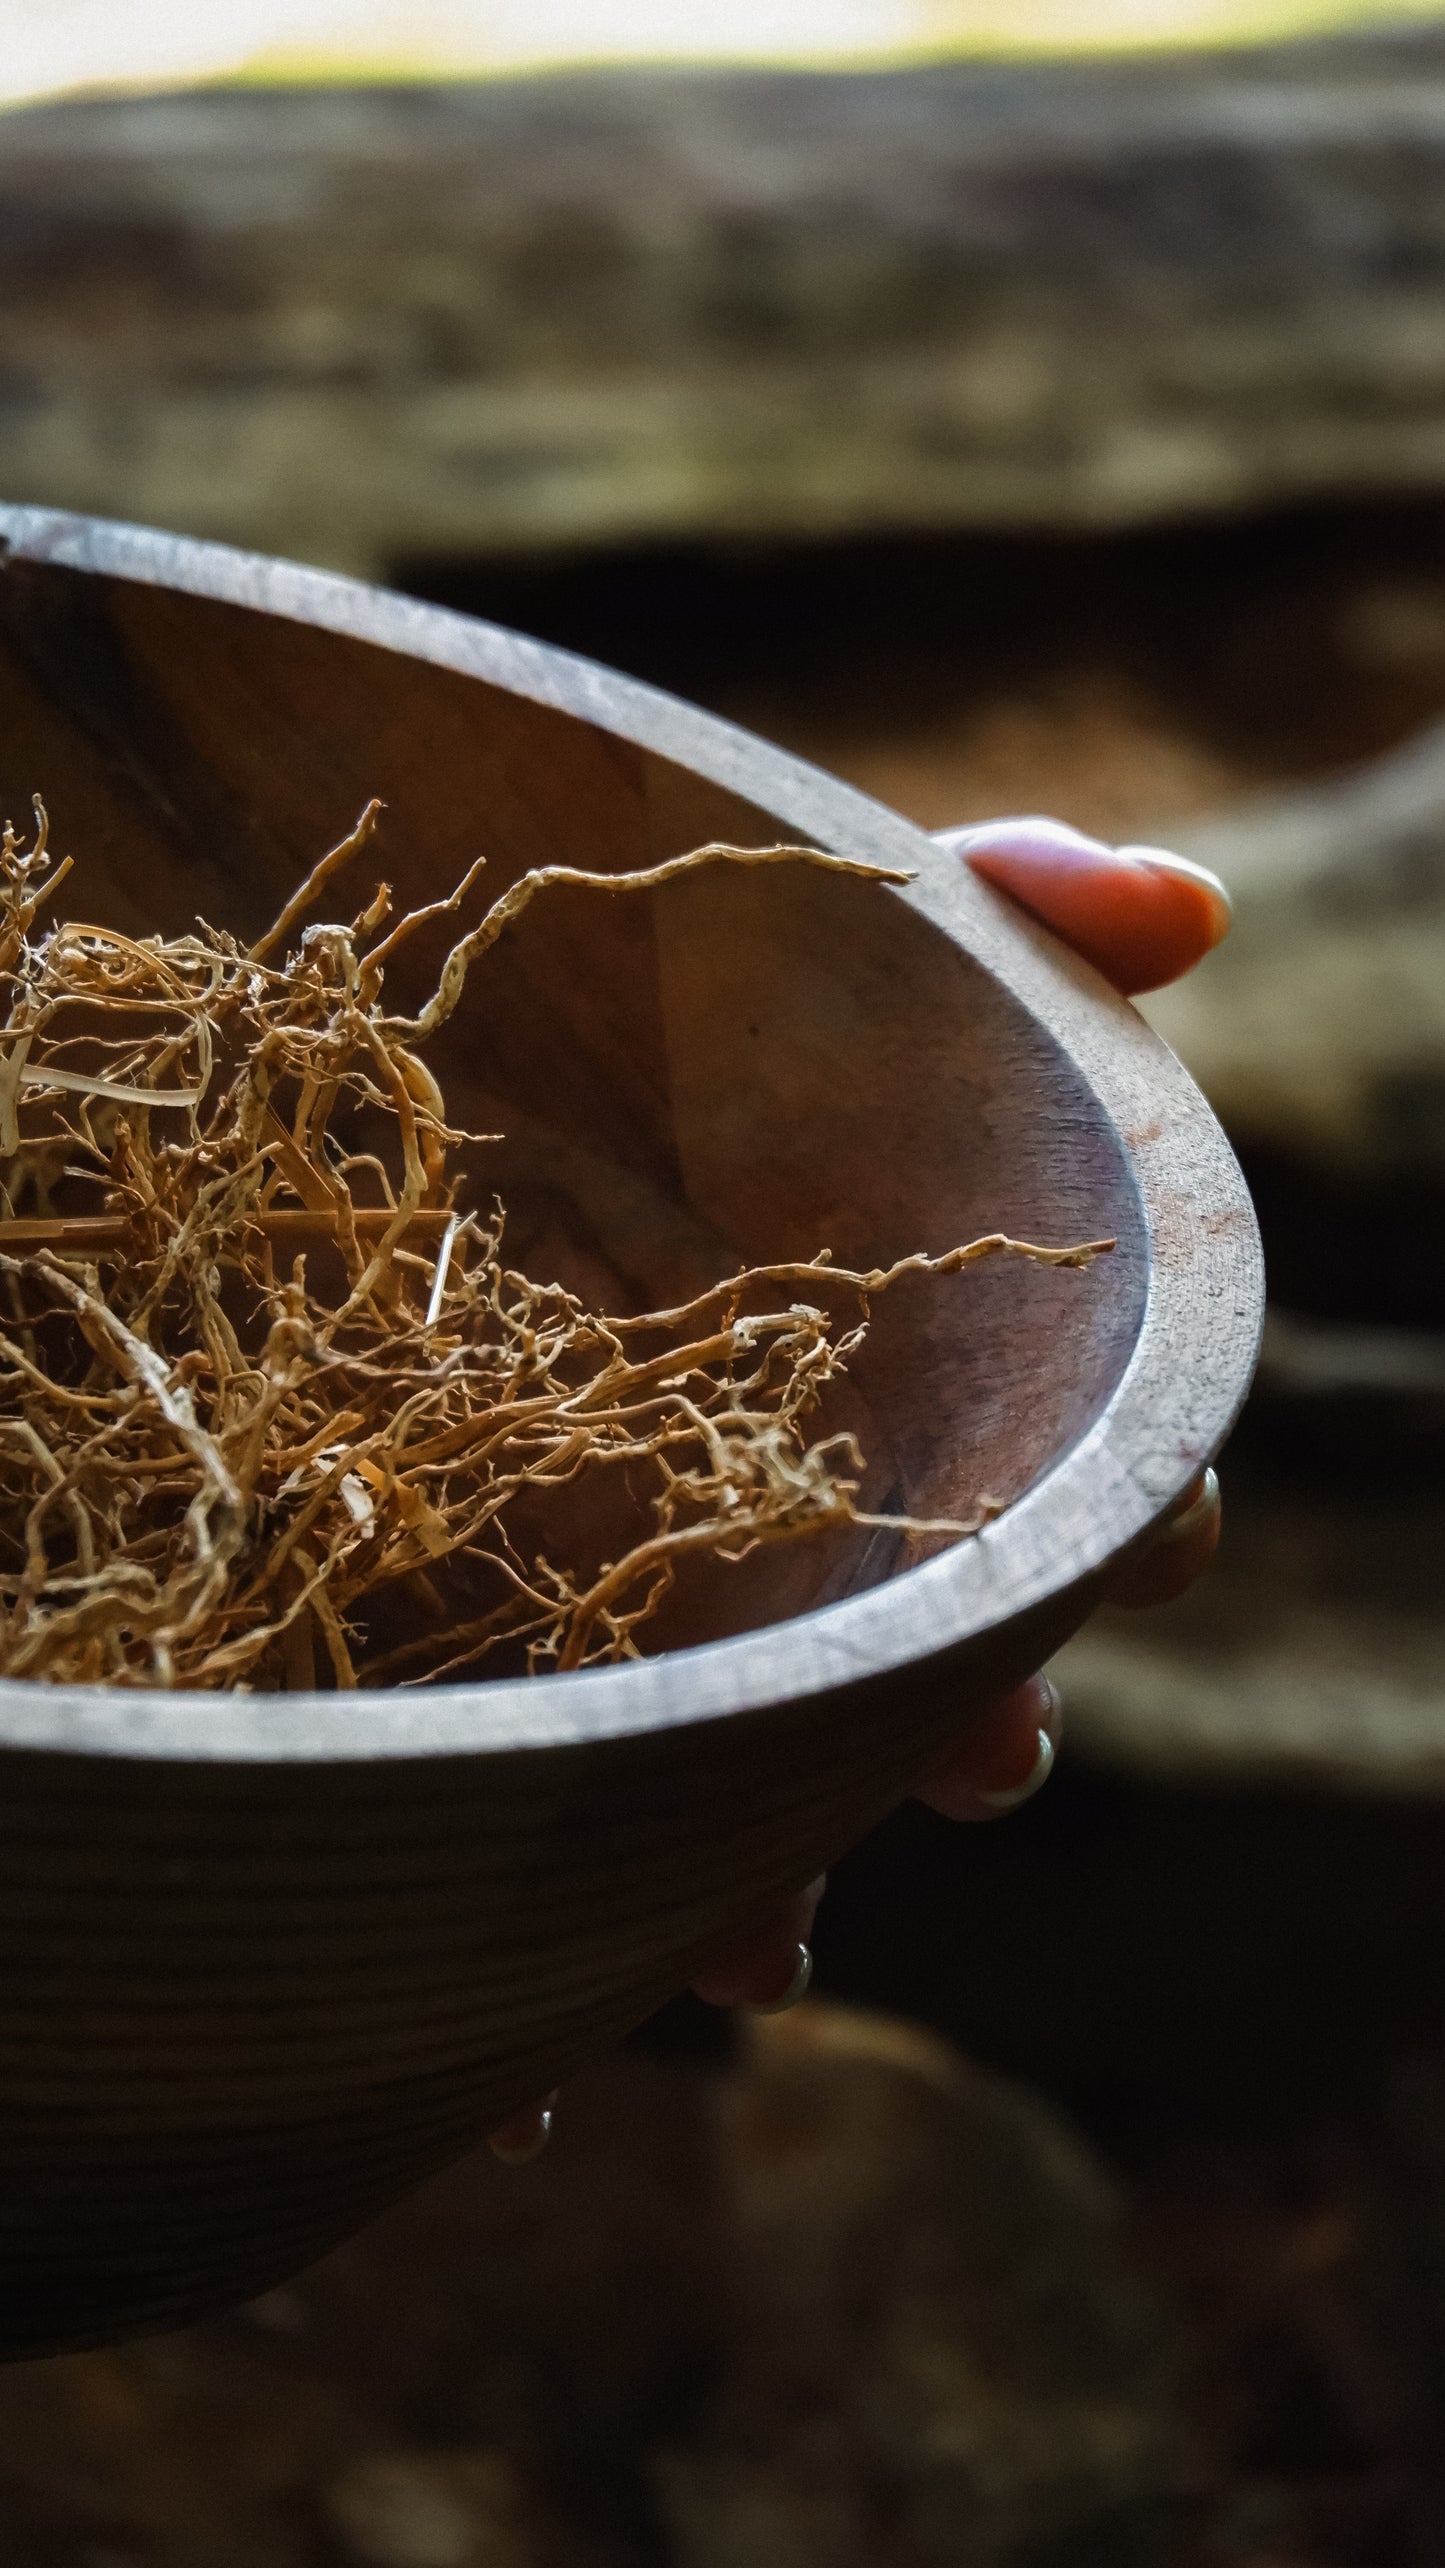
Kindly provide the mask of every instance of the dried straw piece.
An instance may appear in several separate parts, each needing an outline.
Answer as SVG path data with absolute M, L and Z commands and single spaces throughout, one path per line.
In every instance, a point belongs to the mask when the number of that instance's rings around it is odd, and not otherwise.
M 43 810 L 29 849 L 7 828 L 0 850 L 0 971 L 8 997 L 0 1077 L 0 1672 L 52 1681 L 215 1688 L 433 1682 L 493 1662 L 570 1669 L 630 1656 L 680 1571 L 859 1522 L 860 1458 L 850 1436 L 807 1436 L 823 1393 L 863 1340 L 871 1299 L 908 1275 L 938 1276 L 994 1254 L 1082 1267 L 1112 1242 L 1051 1249 L 998 1236 L 864 1273 L 819 1260 L 746 1269 L 670 1311 L 609 1318 L 504 1263 L 502 1212 L 460 1214 L 460 1135 L 417 1049 L 457 1008 L 470 968 L 542 888 L 563 882 L 612 893 L 651 887 L 702 864 L 805 862 L 879 881 L 906 877 L 807 848 L 709 846 L 630 875 L 545 867 L 516 882 L 451 949 L 431 1000 L 413 1019 L 385 1012 L 386 963 L 422 923 L 458 908 L 476 878 L 377 937 L 391 904 L 383 886 L 351 925 L 313 924 L 286 950 L 307 911 L 372 837 L 374 802 L 249 951 L 219 931 L 137 940 L 79 922 L 31 932 L 69 865 L 51 862 Z M 349 1147 L 361 1111 L 386 1130 L 382 1149 Z M 595 1528 L 621 1526 L 614 1558 Z

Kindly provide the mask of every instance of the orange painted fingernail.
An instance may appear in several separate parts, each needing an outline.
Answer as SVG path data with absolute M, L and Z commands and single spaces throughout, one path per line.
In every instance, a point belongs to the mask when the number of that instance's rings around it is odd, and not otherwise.
M 963 855 L 973 870 L 1031 911 L 1127 996 L 1166 985 L 1201 960 L 1228 931 L 1231 910 L 1225 886 L 1206 869 L 1167 850 L 1141 845 L 1113 848 L 1054 822 L 1037 819 L 1001 822 L 966 832 L 941 833 L 943 842 Z
M 1168 878 L 1190 888 L 1198 895 L 1201 911 L 1210 928 L 1208 950 L 1213 950 L 1229 932 L 1233 921 L 1233 902 L 1224 881 L 1211 870 L 1173 852 L 1145 845 L 1126 845 L 1117 850 L 1120 855 L 1143 865 L 1154 874 Z

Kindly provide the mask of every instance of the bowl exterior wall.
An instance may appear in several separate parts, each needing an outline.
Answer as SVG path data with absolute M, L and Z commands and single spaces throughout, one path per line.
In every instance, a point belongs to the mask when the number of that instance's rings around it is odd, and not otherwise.
M 802 1886 L 878 1820 L 984 1703 L 1060 1642 L 1087 1607 L 1082 1592 L 883 1686 L 876 1681 L 724 1720 L 569 1747 L 346 1767 L 184 1766 L 23 1753 L 8 1758 L 0 1883 L 0 2093 L 0 2355 L 26 2357 L 178 2324 L 279 2282 L 655 2009 L 737 1920 Z

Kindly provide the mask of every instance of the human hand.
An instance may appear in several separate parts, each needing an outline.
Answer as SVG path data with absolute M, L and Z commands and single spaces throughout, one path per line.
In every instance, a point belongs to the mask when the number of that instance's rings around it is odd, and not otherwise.
M 1127 997 L 1164 985 L 1195 966 L 1229 931 L 1229 896 L 1214 874 L 1163 851 L 1141 846 L 1112 847 L 1045 818 L 1020 818 L 938 833 L 938 843 L 960 855 L 980 878 L 1012 897 L 1092 963 Z M 1034 1795 L 1051 1771 L 1061 1730 L 1061 1703 L 1051 1681 L 1039 1674 L 997 1701 L 916 1785 L 917 1798 L 952 1820 L 977 1822 L 996 1819 Z M 698 1995 L 713 2003 L 776 2013 L 804 1996 L 813 1970 L 808 1939 L 825 1884 L 820 1879 L 796 1898 L 763 1914 L 729 1940 L 693 1982 Z M 1220 1503 L 1215 1473 L 1202 1472 L 1170 1519 L 1121 1566 L 1108 1591 L 1108 1602 L 1142 1608 L 1178 1597 L 1206 1569 L 1220 1538 Z M 551 2098 L 517 2116 L 492 2138 L 497 2154 L 514 2163 L 534 2155 L 548 2136 Z

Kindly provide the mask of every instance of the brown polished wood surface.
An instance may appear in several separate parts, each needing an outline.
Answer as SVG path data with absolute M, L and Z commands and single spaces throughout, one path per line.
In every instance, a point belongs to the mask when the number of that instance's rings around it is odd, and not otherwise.
M 454 1113 L 484 1133 L 517 1261 L 613 1300 L 676 1296 L 746 1255 L 872 1263 L 1001 1228 L 1054 1242 L 1116 1234 L 1117 1253 L 1080 1273 L 995 1262 L 881 1301 L 851 1395 L 879 1501 L 934 1516 L 1010 1501 L 983 1534 L 907 1569 L 891 1536 L 771 1555 L 754 1572 L 715 1575 L 689 1646 L 629 1667 L 411 1693 L 302 1697 L 148 1695 L 0 1684 L 0 2350 L 26 2354 L 166 2325 L 273 2284 L 655 2007 L 731 1924 L 815 1874 L 884 1813 L 947 1740 L 1079 1623 L 1112 1560 L 1178 1496 L 1235 1416 L 1257 1347 L 1262 1282 L 1251 1206 L 1227 1143 L 1180 1065 L 1102 982 L 904 821 L 820 773 L 671 699 L 516 635 L 294 566 L 40 510 L 0 509 L 0 806 L 21 820 L 37 787 L 76 866 L 71 909 L 142 933 L 207 919 L 252 936 L 373 792 L 388 805 L 375 862 L 411 906 L 446 892 L 481 851 L 491 892 L 545 860 L 620 870 L 709 839 L 803 840 L 915 870 L 898 893 L 802 869 L 712 870 L 645 898 L 549 893 L 481 965 L 435 1057 Z M 443 946 L 406 957 L 418 993 Z

